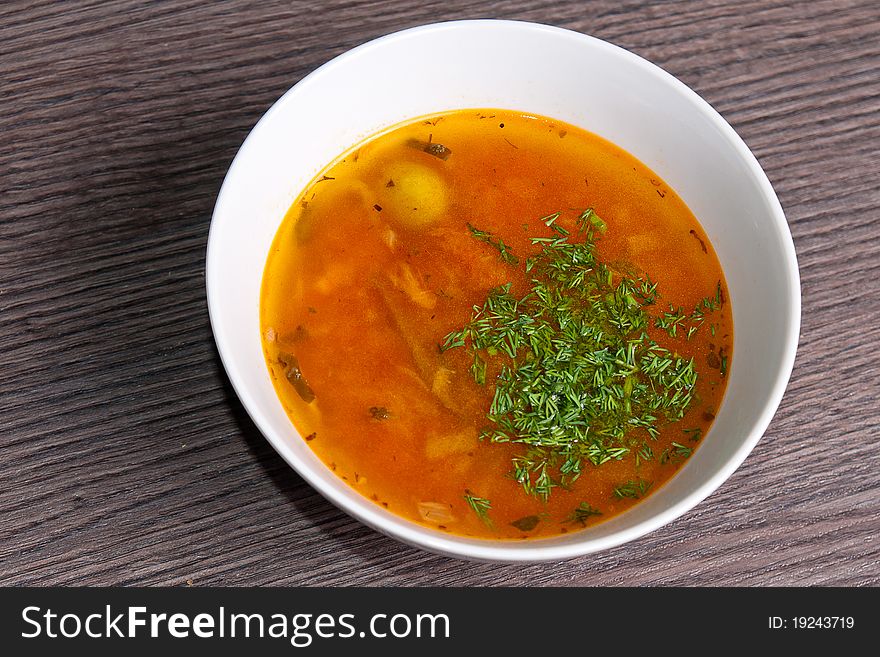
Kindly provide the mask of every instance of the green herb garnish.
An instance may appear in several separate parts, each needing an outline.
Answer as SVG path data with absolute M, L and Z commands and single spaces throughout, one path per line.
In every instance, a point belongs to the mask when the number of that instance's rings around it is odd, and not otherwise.
M 673 457 L 683 458 L 687 458 L 691 456 L 693 449 L 685 446 L 677 442 L 672 442 Z
M 679 462 L 689 457 L 692 453 L 693 449 L 676 442 L 672 442 L 671 447 L 665 449 L 661 454 L 659 461 L 662 465 L 670 461 Z
M 483 305 L 475 307 L 469 324 L 446 335 L 440 350 L 464 347 L 476 354 L 471 371 L 478 382 L 485 381 L 485 363 L 476 356 L 497 358 L 500 368 L 482 438 L 492 442 L 521 444 L 525 451 L 513 458 L 512 476 L 529 493 L 546 500 L 555 486 L 567 487 L 580 476 L 585 464 L 598 465 L 623 458 L 632 452 L 632 433 L 655 439 L 662 424 L 680 420 L 691 403 L 697 376 L 692 359 L 665 349 L 647 336 L 651 319 L 643 307 L 653 304 L 658 296 L 656 283 L 598 260 L 594 239 L 606 226 L 591 209 L 576 217 L 574 231 L 558 225 L 559 213 L 543 218 L 554 233 L 551 237 L 534 237 L 531 241 L 538 252 L 525 261 L 525 271 L 530 274 L 531 289 L 522 296 L 512 295 L 510 282 L 491 291 Z M 685 320 L 684 314 L 673 308 L 663 316 L 674 327 Z M 476 238 L 495 244 L 491 235 L 470 227 Z
M 586 502 L 582 502 L 572 513 L 567 519 L 567 522 L 574 523 L 579 523 L 583 526 L 585 526 L 591 517 L 603 515 L 603 514 Z
M 630 480 L 618 486 L 613 489 L 613 496 L 618 499 L 638 499 L 644 496 L 652 486 L 654 482 L 647 482 L 641 479 L 635 480 Z
M 676 337 L 678 328 L 681 325 L 685 322 L 687 318 L 683 313 L 683 309 L 680 307 L 676 308 L 670 304 L 669 310 L 660 317 L 656 318 L 654 323 L 656 327 L 666 331 L 672 337 Z
M 716 287 L 716 292 L 714 297 L 707 297 L 698 302 L 690 316 L 690 320 L 692 324 L 687 336 L 689 340 L 693 332 L 704 323 L 706 313 L 712 313 L 721 308 L 723 304 L 723 295 L 720 281 L 718 281 Z M 711 335 L 715 336 L 717 328 L 715 323 L 710 326 Z
M 706 314 L 717 310 L 723 305 L 723 295 L 720 281 L 717 282 L 715 297 L 706 297 L 700 300 L 689 315 L 685 315 L 682 307 L 669 306 L 669 310 L 662 316 L 657 318 L 654 323 L 657 328 L 664 330 L 673 338 L 677 336 L 679 327 L 684 328 L 686 323 L 688 325 L 685 337 L 688 341 L 704 322 Z M 714 337 L 716 331 L 716 325 L 712 324 L 709 329 Z
M 494 237 L 491 233 L 479 229 L 468 223 L 468 228 L 473 236 L 477 239 L 491 245 L 499 251 L 500 257 L 503 261 L 511 265 L 517 265 L 519 262 L 519 258 L 511 252 L 508 246 L 501 240 Z
M 475 382 L 481 385 L 485 385 L 486 369 L 486 362 L 480 355 L 478 352 L 474 352 L 474 359 L 471 368 L 471 372 L 474 378 Z
M 653 460 L 654 456 L 653 449 L 650 445 L 645 442 L 639 449 L 635 451 L 635 464 L 637 468 L 641 462 L 645 462 Z
M 487 525 L 491 527 L 492 526 L 492 522 L 488 515 L 491 508 L 491 502 L 487 499 L 475 495 L 469 490 L 465 490 L 463 498 L 478 517 Z

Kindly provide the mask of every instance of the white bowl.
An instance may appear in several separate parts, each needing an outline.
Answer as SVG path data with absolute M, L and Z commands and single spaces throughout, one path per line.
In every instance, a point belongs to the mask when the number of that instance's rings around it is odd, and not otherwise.
M 506 21 L 461 21 L 422 26 L 377 39 L 337 57 L 299 82 L 271 107 L 249 134 L 230 167 L 217 199 L 209 236 L 206 267 L 208 305 L 216 344 L 233 387 L 257 426 L 283 458 L 324 497 L 369 526 L 412 545 L 453 556 L 496 561 L 556 560 L 590 553 L 630 541 L 681 516 L 720 486 L 745 459 L 765 430 L 780 401 L 792 369 L 799 334 L 800 290 L 795 252 L 783 211 L 767 178 L 749 149 L 724 119 L 688 87 L 658 67 L 625 50 L 589 36 L 544 25 Z M 726 397 L 702 446 L 671 481 L 631 510 L 586 530 L 554 538 L 525 541 L 489 541 L 454 536 L 425 528 L 382 509 L 356 492 L 325 467 L 296 432 L 276 396 L 262 354 L 258 310 L 261 280 L 269 247 L 287 209 L 315 174 L 342 152 L 378 130 L 412 117 L 460 108 L 504 108 L 545 115 L 580 126 L 614 142 L 644 162 L 676 190 L 698 218 L 716 250 L 728 282 L 735 326 L 733 355 Z

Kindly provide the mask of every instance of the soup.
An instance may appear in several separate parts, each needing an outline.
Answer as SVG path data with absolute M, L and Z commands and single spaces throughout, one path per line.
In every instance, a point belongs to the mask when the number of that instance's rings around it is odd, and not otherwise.
M 293 424 L 319 458 L 359 493 L 390 511 L 439 531 L 490 539 L 546 537 L 583 529 L 629 509 L 672 477 L 704 439 L 723 396 L 731 357 L 732 319 L 724 277 L 712 246 L 689 209 L 668 185 L 631 155 L 596 135 L 552 119 L 503 110 L 462 110 L 414 120 L 367 139 L 326 168 L 304 191 L 287 213 L 270 250 L 263 279 L 260 313 L 264 355 L 278 395 Z

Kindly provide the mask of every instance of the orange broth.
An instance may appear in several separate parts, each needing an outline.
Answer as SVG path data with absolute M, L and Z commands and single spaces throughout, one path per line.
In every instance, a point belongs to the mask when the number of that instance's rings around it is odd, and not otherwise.
M 657 490 L 687 459 L 658 457 L 680 444 L 694 450 L 709 428 L 724 393 L 732 343 L 732 321 L 723 274 L 709 240 L 687 206 L 661 178 L 628 153 L 596 135 L 553 119 L 494 109 L 456 111 L 415 120 L 368 139 L 326 168 L 304 191 L 287 213 L 271 248 L 264 274 L 260 308 L 264 353 L 278 395 L 295 427 L 325 464 L 362 495 L 408 520 L 455 534 L 494 539 L 514 539 L 559 535 L 613 517 L 639 501 L 613 493 L 622 482 L 638 479 L 651 485 L 640 497 Z M 637 462 L 633 453 L 597 466 L 584 464 L 582 475 L 566 488 L 556 487 L 546 500 L 528 493 L 511 476 L 511 460 L 523 446 L 479 439 L 493 395 L 498 366 L 490 362 L 484 386 L 471 375 L 470 351 L 438 348 L 448 333 L 465 325 L 493 288 L 509 282 L 514 295 L 528 292 L 529 275 L 499 258 L 499 251 L 472 236 L 468 223 L 489 232 L 522 257 L 535 252 L 531 237 L 553 234 L 540 218 L 561 209 L 566 227 L 583 208 L 592 208 L 608 226 L 596 245 L 603 262 L 624 263 L 658 283 L 659 301 L 648 313 L 655 318 L 671 305 L 688 310 L 717 292 L 723 302 L 688 339 L 683 331 L 674 338 L 651 324 L 648 333 L 659 345 L 693 359 L 698 377 L 690 406 L 682 420 L 660 425 L 658 438 L 649 441 L 655 458 Z M 480 517 L 465 499 L 466 491 L 492 502 L 487 517 Z M 583 502 L 602 513 L 577 522 L 571 514 Z

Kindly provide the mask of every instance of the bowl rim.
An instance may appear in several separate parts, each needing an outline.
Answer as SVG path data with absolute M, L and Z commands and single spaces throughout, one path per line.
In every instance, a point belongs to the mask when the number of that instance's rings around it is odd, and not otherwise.
M 801 295 L 799 271 L 793 239 L 781 205 L 766 174 L 751 151 L 739 135 L 707 101 L 667 71 L 632 52 L 596 37 L 563 28 L 534 22 L 490 19 L 437 22 L 400 30 L 371 40 L 334 57 L 301 79 L 272 104 L 250 131 L 231 162 L 217 196 L 208 235 L 205 270 L 207 302 L 212 332 L 221 361 L 231 384 L 253 422 L 276 451 L 308 484 L 336 506 L 373 529 L 409 544 L 437 553 L 458 558 L 509 563 L 522 562 L 556 561 L 590 554 L 615 547 L 643 536 L 673 521 L 693 508 L 721 486 L 743 462 L 764 434 L 781 401 L 792 372 L 799 338 L 801 317 Z M 261 415 L 234 362 L 232 345 L 223 325 L 217 318 L 220 291 L 211 274 L 219 266 L 216 243 L 218 215 L 244 157 L 273 115 L 303 92 L 318 77 L 371 49 L 423 33 L 476 27 L 484 29 L 531 30 L 553 34 L 558 38 L 579 40 L 629 61 L 670 86 L 687 100 L 713 124 L 745 165 L 760 191 L 778 235 L 791 294 L 788 300 L 785 346 L 772 388 L 752 429 L 740 446 L 710 478 L 670 507 L 632 526 L 602 537 L 584 536 L 584 540 L 552 545 L 538 540 L 523 542 L 460 537 L 439 533 L 398 516 L 389 518 L 365 498 L 363 505 L 351 504 L 339 489 L 327 484 L 274 433 Z

